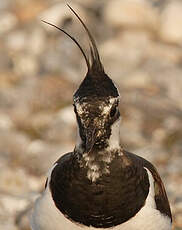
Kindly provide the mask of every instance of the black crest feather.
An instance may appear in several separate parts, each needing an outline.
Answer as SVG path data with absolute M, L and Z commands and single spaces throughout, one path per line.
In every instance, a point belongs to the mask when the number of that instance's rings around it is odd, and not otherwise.
M 92 98 L 108 97 L 109 96 L 114 97 L 118 97 L 119 95 L 117 89 L 110 78 L 105 74 L 103 66 L 100 60 L 100 58 L 96 43 L 88 28 L 80 17 L 73 9 L 70 5 L 66 4 L 80 22 L 84 28 L 88 36 L 90 45 L 90 54 L 88 58 L 83 49 L 77 40 L 67 32 L 61 28 L 53 24 L 43 20 L 42 21 L 47 24 L 54 27 L 59 30 L 63 32 L 65 34 L 77 45 L 85 59 L 88 70 L 86 76 L 82 82 L 80 86 L 74 95 L 74 99 L 78 99 Z
M 78 19 L 83 26 L 89 38 L 90 42 L 90 52 L 91 62 L 85 53 L 83 49 L 77 40 L 67 32 L 61 28 L 51 23 L 44 20 L 40 20 L 43 22 L 61 31 L 65 34 L 77 45 L 85 59 L 88 70 L 88 72 L 96 72 L 94 71 L 104 72 L 102 64 L 100 60 L 99 52 L 98 51 L 95 40 L 94 39 L 89 30 L 83 21 L 80 17 L 73 9 L 70 5 L 67 4 L 67 5 L 69 8 L 74 14 Z
M 83 55 L 87 65 L 87 68 L 90 69 L 90 66 L 89 61 L 83 49 L 76 39 L 64 30 L 61 28 L 51 23 L 44 20 L 40 20 L 43 22 L 51 26 L 52 26 L 61 31 L 69 37 L 78 47 Z
M 67 4 L 67 5 L 70 9 L 75 15 L 81 23 L 83 26 L 89 38 L 90 42 L 90 48 L 91 64 L 91 69 L 88 70 L 92 71 L 96 70 L 100 72 L 104 72 L 102 64 L 100 60 L 99 52 L 98 51 L 95 40 L 94 39 L 89 30 L 83 21 L 78 14 L 74 11 L 72 7 Z

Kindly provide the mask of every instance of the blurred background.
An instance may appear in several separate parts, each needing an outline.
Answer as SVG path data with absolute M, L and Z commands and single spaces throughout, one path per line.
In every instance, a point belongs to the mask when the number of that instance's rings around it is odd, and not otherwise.
M 68 8 L 65 1 L 59 0 L 0 0 L 0 7 L 0 229 L 7 230 L 30 230 L 28 218 L 33 203 L 43 189 L 46 178 L 46 173 L 56 159 L 63 153 L 73 150 L 76 136 L 76 125 L 72 105 L 72 95 L 86 74 L 86 66 L 84 60 L 75 44 L 61 32 L 41 22 L 41 18 L 59 26 L 75 36 L 86 50 L 88 50 L 88 39 L 84 30 L 78 21 Z M 178 230 L 182 229 L 182 1 L 171 0 L 78 0 L 72 1 L 67 1 L 76 11 L 88 26 L 96 40 L 106 72 L 116 83 L 120 89 L 121 97 L 121 113 L 123 118 L 121 128 L 121 138 L 123 146 L 128 150 L 144 157 L 154 163 L 163 179 L 171 205 L 174 222 L 173 229 Z

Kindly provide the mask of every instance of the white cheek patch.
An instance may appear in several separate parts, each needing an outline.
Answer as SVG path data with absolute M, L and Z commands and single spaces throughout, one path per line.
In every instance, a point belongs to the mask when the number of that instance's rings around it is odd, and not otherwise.
M 78 103 L 75 103 L 76 108 L 79 114 L 82 114 L 84 112 L 83 108 L 85 105 L 85 103 L 79 104 L 81 103 L 76 102 Z
M 107 105 L 103 104 L 100 106 L 100 108 L 102 111 L 102 115 L 108 114 L 111 109 L 113 104 L 117 102 L 119 100 L 118 96 L 117 98 L 110 98 L 109 101 L 109 105 L 105 106 Z
M 115 121 L 111 127 L 111 134 L 109 140 L 108 139 L 108 144 L 109 144 L 107 149 L 109 150 L 118 149 L 120 148 L 120 119 L 121 121 L 120 117 L 117 121 Z
M 100 108 L 102 111 L 102 115 L 108 114 L 111 109 L 112 105 L 112 104 L 107 105 L 109 106 L 103 105 L 101 105 Z

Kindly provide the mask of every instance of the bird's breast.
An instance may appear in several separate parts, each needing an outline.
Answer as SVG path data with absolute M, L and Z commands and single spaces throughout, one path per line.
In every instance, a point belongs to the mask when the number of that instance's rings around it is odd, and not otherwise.
M 56 166 L 51 175 L 50 188 L 54 202 L 59 211 L 72 221 L 83 225 L 104 228 L 115 226 L 124 222 L 125 222 L 135 215 L 143 206 L 148 193 L 148 189 L 149 189 L 147 173 L 143 170 L 143 176 L 139 178 L 137 168 L 129 167 L 122 168 L 122 164 L 116 159 L 111 162 L 108 166 L 109 173 L 103 174 L 94 182 L 87 177 L 88 169 L 87 167 L 79 167 L 79 165 L 72 165 L 68 163 L 66 165 Z

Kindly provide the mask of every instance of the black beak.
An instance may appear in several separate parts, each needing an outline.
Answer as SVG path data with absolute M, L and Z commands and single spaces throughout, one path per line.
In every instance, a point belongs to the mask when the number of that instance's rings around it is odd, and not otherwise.
M 85 151 L 88 153 L 90 153 L 95 143 L 97 135 L 96 128 L 91 125 L 92 126 L 88 128 L 86 132 L 86 142 Z

